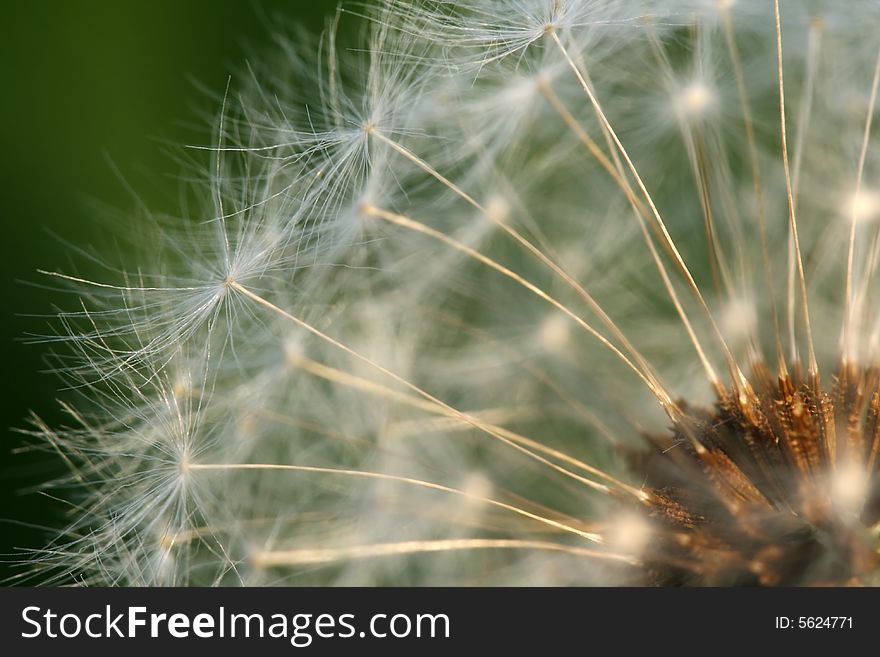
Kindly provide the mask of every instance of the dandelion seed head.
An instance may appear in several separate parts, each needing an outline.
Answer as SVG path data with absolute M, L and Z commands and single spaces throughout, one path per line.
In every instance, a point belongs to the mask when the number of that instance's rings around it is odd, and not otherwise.
M 107 281 L 50 273 L 73 290 L 76 305 L 59 317 L 57 366 L 80 404 L 65 403 L 69 426 L 55 430 L 35 419 L 32 435 L 70 464 L 70 475 L 53 484 L 71 495 L 76 516 L 32 562 L 54 583 L 75 576 L 97 584 L 393 584 L 426 583 L 740 585 L 870 584 L 877 582 L 880 442 L 877 201 L 875 188 L 877 42 L 857 39 L 859 25 L 836 5 L 813 7 L 783 7 L 778 35 L 774 12 L 753 2 L 644 3 L 598 0 L 390 1 L 340 17 L 365 23 L 364 39 L 349 45 L 332 29 L 320 42 L 279 33 L 275 57 L 258 55 L 245 81 L 234 80 L 223 98 L 195 185 L 199 208 L 175 220 L 149 219 L 157 237 L 138 244 L 144 262 L 105 267 Z

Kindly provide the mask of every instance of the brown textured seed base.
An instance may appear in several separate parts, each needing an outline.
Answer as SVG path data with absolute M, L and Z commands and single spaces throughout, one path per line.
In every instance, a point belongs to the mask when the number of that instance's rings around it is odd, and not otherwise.
M 644 465 L 655 539 L 646 558 L 650 583 L 661 585 L 815 585 L 874 584 L 879 563 L 878 536 L 880 517 L 880 456 L 880 378 L 877 370 L 841 365 L 829 392 L 795 372 L 777 379 L 761 366 L 754 368 L 751 391 L 720 391 L 713 411 L 696 409 L 680 403 L 684 416 L 674 424 L 671 438 L 649 437 L 654 448 Z

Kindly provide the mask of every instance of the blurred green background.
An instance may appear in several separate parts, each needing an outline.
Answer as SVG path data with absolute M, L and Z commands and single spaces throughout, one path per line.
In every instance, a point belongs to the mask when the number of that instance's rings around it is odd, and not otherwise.
M 165 144 L 204 143 L 209 126 L 196 129 L 204 114 L 220 109 L 195 84 L 222 94 L 229 76 L 241 71 L 248 51 L 259 51 L 280 15 L 318 33 L 335 10 L 336 0 L 15 0 L 5 3 L 0 28 L 2 159 L 2 256 L 0 263 L 2 290 L 3 443 L 0 452 L 0 554 L 8 555 L 19 547 L 39 547 L 46 542 L 47 532 L 33 525 L 56 526 L 63 522 L 63 506 L 35 493 L 22 493 L 62 470 L 44 454 L 14 454 L 22 439 L 11 428 L 23 427 L 29 410 L 34 410 L 52 426 L 63 421 L 56 402 L 58 380 L 43 372 L 45 347 L 20 342 L 25 333 L 45 333 L 48 320 L 24 315 L 49 313 L 60 295 L 25 283 L 45 283 L 37 268 L 70 270 L 71 257 L 62 242 L 50 235 L 49 231 L 77 245 L 111 242 L 107 223 L 96 221 L 93 200 L 119 208 L 112 231 L 124 231 L 134 203 L 114 167 L 131 183 L 148 206 L 172 210 L 168 202 L 177 194 L 179 168 Z M 0 581 L 20 570 L 1 563 Z M 77 262 L 79 271 L 88 271 L 87 263 Z

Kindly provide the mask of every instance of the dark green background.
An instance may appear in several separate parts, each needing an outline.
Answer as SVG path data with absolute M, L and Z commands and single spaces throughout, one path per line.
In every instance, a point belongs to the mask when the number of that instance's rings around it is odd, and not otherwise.
M 31 408 L 53 425 L 62 421 L 55 402 L 58 380 L 42 373 L 44 348 L 19 341 L 26 332 L 46 332 L 46 321 L 22 314 L 50 312 L 59 295 L 20 282 L 45 283 L 36 269 L 64 269 L 70 260 L 64 245 L 46 231 L 80 245 L 108 242 L 108 223 L 98 221 L 91 199 L 118 207 L 112 231 L 124 231 L 134 203 L 112 166 L 117 167 L 150 207 L 168 208 L 177 191 L 179 168 L 165 143 L 205 143 L 208 125 L 196 130 L 203 113 L 219 109 L 193 82 L 222 94 L 229 75 L 240 72 L 249 51 L 259 52 L 280 16 L 319 32 L 334 11 L 337 0 L 55 0 L 5 1 L 0 21 L 2 165 L 2 257 L 0 261 L 2 288 L 2 385 L 3 441 L 0 457 L 0 553 L 8 555 L 17 547 L 40 547 L 47 533 L 18 523 L 58 526 L 63 520 L 61 507 L 36 494 L 21 494 L 22 489 L 40 484 L 59 469 L 46 455 L 17 455 L 12 452 L 22 439 L 10 429 L 22 426 Z M 16 571 L 0 564 L 0 578 Z

